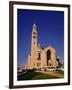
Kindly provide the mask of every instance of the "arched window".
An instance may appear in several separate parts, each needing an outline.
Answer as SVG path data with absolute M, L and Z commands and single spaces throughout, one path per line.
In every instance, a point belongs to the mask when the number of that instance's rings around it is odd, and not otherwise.
M 38 33 L 34 32 L 32 33 L 35 35 Z
M 51 51 L 49 49 L 47 52 L 47 65 L 48 67 L 48 62 L 51 58 Z
M 38 56 L 37 60 L 40 60 L 41 58 L 41 54 L 42 53 L 38 52 Z
M 33 38 L 36 38 L 36 36 L 33 36 Z
M 41 63 L 37 63 L 37 67 L 40 67 Z

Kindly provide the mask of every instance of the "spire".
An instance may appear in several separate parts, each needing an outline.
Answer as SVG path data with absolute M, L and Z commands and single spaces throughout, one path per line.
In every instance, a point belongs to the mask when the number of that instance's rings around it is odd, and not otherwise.
M 36 24 L 34 22 L 33 27 L 33 32 L 37 32 L 36 29 Z
M 33 28 L 37 29 L 36 28 L 36 16 L 34 16 L 33 23 Z
M 33 27 L 34 28 L 36 28 L 36 24 L 34 22 Z

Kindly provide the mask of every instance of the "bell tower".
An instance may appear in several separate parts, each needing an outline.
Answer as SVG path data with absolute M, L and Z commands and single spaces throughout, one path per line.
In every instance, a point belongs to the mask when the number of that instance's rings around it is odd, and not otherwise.
M 31 66 L 34 68 L 35 67 L 36 57 L 37 43 L 37 33 L 36 28 L 36 24 L 33 24 L 32 31 L 32 36 L 31 41 L 32 39 L 31 44 Z

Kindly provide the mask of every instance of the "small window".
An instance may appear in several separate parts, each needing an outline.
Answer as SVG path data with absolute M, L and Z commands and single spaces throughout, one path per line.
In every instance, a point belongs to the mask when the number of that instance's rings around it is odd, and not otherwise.
M 34 32 L 32 33 L 36 35 L 36 32 Z
M 37 67 L 40 67 L 41 63 L 37 63 Z
M 33 28 L 36 29 L 35 25 Z
M 35 45 L 35 42 L 34 43 Z
M 33 36 L 33 38 L 36 38 L 36 36 Z
M 41 55 L 39 51 L 38 56 L 38 58 L 36 59 L 40 60 L 41 59 Z
M 51 67 L 51 64 L 50 65 Z
M 35 62 L 34 65 L 35 67 Z

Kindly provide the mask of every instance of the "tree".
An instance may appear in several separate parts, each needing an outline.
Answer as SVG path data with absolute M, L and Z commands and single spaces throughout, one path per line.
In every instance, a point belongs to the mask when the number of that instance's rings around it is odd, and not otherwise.
M 62 67 L 62 63 L 60 58 L 58 56 L 57 60 L 58 64 L 57 68 L 61 68 Z

